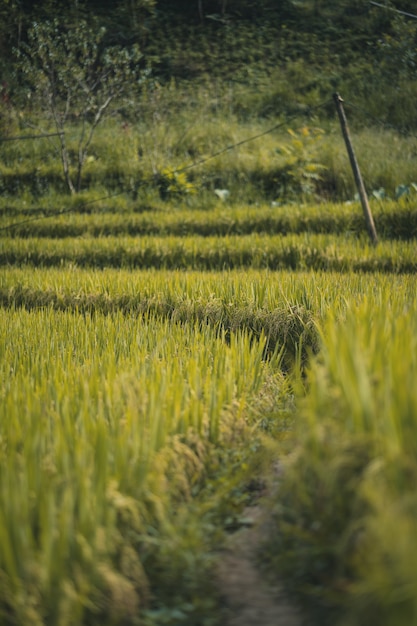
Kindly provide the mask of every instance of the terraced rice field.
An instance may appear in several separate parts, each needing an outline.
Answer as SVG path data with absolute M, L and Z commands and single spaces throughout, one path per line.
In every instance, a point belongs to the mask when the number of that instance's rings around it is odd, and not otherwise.
M 287 466 L 280 491 L 272 499 L 273 528 L 264 560 L 273 572 L 284 572 L 289 585 L 307 605 L 310 600 L 355 624 L 369 623 L 369 615 L 378 614 L 378 624 L 410 625 L 417 616 L 415 497 L 417 412 L 417 210 L 406 202 L 376 206 L 374 215 L 381 242 L 376 248 L 369 246 L 358 206 L 291 207 L 231 207 L 197 211 L 173 207 L 138 207 L 112 214 L 110 206 L 87 212 L 82 209 L 56 217 L 28 211 L 11 206 L 2 210 L 0 221 L 0 369 L 2 381 L 0 411 L 0 613 L 3 624 L 222 624 L 218 592 L 213 586 L 214 551 L 223 529 L 233 527 L 250 496 L 250 484 L 277 454 Z

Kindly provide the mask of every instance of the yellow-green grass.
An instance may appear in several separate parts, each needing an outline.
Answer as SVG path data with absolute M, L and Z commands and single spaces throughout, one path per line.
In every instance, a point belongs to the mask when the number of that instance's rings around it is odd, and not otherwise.
M 199 623 L 215 609 L 210 583 L 210 524 L 204 520 L 226 496 L 226 487 L 208 477 L 219 472 L 217 453 L 252 443 L 259 428 L 264 432 L 286 434 L 286 450 L 293 449 L 274 507 L 278 528 L 268 540 L 267 553 L 294 589 L 319 599 L 320 608 L 331 607 L 349 623 L 366 624 L 377 610 L 380 624 L 412 624 L 414 527 L 415 430 L 416 318 L 417 278 L 413 275 L 307 272 L 236 271 L 214 272 L 99 270 L 24 267 L 2 269 L 0 275 L 2 340 L 1 453 L 2 457 L 3 539 L 1 557 L 4 620 L 17 618 L 28 624 L 46 613 L 51 623 L 90 623 L 124 619 L 129 623 L 144 614 L 158 622 L 156 607 L 169 607 L 164 619 L 172 619 L 171 607 L 182 605 L 185 623 Z M 291 394 L 278 369 L 280 349 L 288 349 L 279 333 L 274 358 L 265 361 L 264 343 L 275 322 L 290 328 L 299 352 L 310 331 L 320 335 L 321 354 L 313 359 L 307 379 L 292 377 Z M 303 390 L 294 437 L 288 438 L 288 409 L 297 379 Z M 212 494 L 194 519 L 195 493 L 204 493 L 209 483 Z M 401 543 L 397 543 L 393 527 L 401 528 Z
M 60 209 L 46 203 L 43 209 L 38 206 L 5 206 L 0 217 L 0 226 L 3 237 L 40 237 L 59 238 L 81 236 L 193 235 L 208 236 L 243 235 L 258 233 L 278 234 L 317 233 L 327 234 L 360 233 L 366 232 L 365 221 L 359 203 L 273 206 L 264 203 L 256 206 L 243 206 L 239 204 L 224 204 L 213 195 L 211 207 L 198 208 L 205 203 L 196 201 L 196 205 L 193 209 L 179 202 L 172 206 L 160 202 L 152 205 L 129 202 L 130 206 L 120 206 L 120 199 L 115 198 L 113 208 L 111 199 L 106 202 L 90 203 L 66 204 Z M 371 202 L 372 211 L 379 236 L 384 239 L 409 239 L 417 236 L 417 207 L 411 200 Z M 64 213 L 58 216 L 61 209 Z
M 215 326 L 187 325 L 119 313 L 87 315 L 47 309 L 36 311 L 0 309 L 0 374 L 3 382 L 0 393 L 0 577 L 0 615 L 3 624 L 73 624 L 116 623 L 137 624 L 159 606 L 185 611 L 190 623 L 200 623 L 213 608 L 208 552 L 212 531 L 200 510 L 197 524 L 191 499 L 198 493 L 211 466 L 222 473 L 215 451 L 231 446 L 236 450 L 243 441 L 253 441 L 252 430 L 260 417 L 258 408 L 265 385 L 279 397 L 280 379 L 273 361 L 263 361 L 263 340 L 253 343 L 245 333 L 237 332 L 227 338 Z M 222 485 L 211 500 L 226 498 Z M 237 464 L 236 477 L 242 472 Z
M 111 269 L 86 269 L 74 267 L 44 268 L 21 267 L 3 267 L 0 276 L 0 287 L 9 291 L 17 287 L 47 292 L 52 291 L 62 295 L 104 295 L 111 300 L 123 297 L 152 299 L 171 302 L 173 307 L 184 301 L 195 303 L 219 299 L 226 304 L 243 305 L 251 304 L 257 307 L 275 308 L 285 301 L 294 304 L 308 297 L 312 311 L 325 311 L 330 306 L 339 308 L 340 303 L 346 304 L 344 296 L 379 292 L 390 288 L 404 295 L 411 291 L 417 279 L 412 275 L 396 276 L 376 273 L 364 274 L 358 273 L 296 272 L 240 269 L 231 271 L 209 272 L 172 270 L 174 271 Z
M 143 268 L 216 270 L 249 267 L 256 269 L 273 269 L 359 271 L 415 272 L 417 266 L 416 247 L 415 242 L 382 241 L 374 248 L 366 237 L 319 235 L 305 233 L 301 235 L 273 236 L 258 234 L 244 236 L 206 237 L 126 237 L 46 239 L 42 238 L 18 239 L 3 238 L 0 242 L 0 265 L 62 266 L 69 265 L 95 268 Z
M 276 349 L 283 350 L 282 363 L 285 368 L 291 367 L 301 344 L 303 356 L 307 356 L 307 350 L 317 350 L 318 343 L 315 322 L 316 309 L 324 306 L 325 295 L 319 289 L 315 290 L 314 304 L 306 295 L 305 282 L 285 275 L 256 272 L 230 272 L 212 273 L 155 270 L 141 271 L 111 270 L 101 271 L 73 270 L 33 269 L 6 269 L 0 278 L 0 304 L 5 307 L 33 310 L 47 307 L 58 310 L 93 314 L 97 312 L 108 314 L 115 312 L 127 315 L 146 316 L 151 313 L 159 318 L 183 324 L 201 324 L 216 327 L 226 333 L 226 337 L 239 330 L 248 332 L 253 339 L 266 338 L 265 355 L 273 353 Z M 305 276 L 308 282 L 315 282 L 313 277 Z
M 415 280 L 410 290 L 399 291 L 393 286 L 375 290 L 370 287 L 367 294 L 358 299 L 346 292 L 346 309 L 341 315 L 330 309 L 320 324 L 322 341 L 320 354 L 312 360 L 307 378 L 305 398 L 301 403 L 294 446 L 282 483 L 273 504 L 276 523 L 270 536 L 266 551 L 274 567 L 284 574 L 288 584 L 313 609 L 319 609 L 319 622 L 354 626 L 377 623 L 383 626 L 405 626 L 417 622 L 417 579 L 415 565 L 417 554 L 416 494 L 417 458 L 417 285 Z
M 302 272 L 242 270 L 216 272 L 106 269 L 56 268 L 8 267 L 0 272 L 0 300 L 3 307 L 21 307 L 30 310 L 44 307 L 88 313 L 111 313 L 116 312 L 141 316 L 152 314 L 164 319 L 186 323 L 204 322 L 231 330 L 244 329 L 259 333 L 273 334 L 280 343 L 284 340 L 285 332 L 292 328 L 295 342 L 302 336 L 303 340 L 317 338 L 316 326 L 330 309 L 338 316 L 343 314 L 351 299 L 361 300 L 371 293 L 375 296 L 391 289 L 401 297 L 405 298 L 414 293 L 417 279 L 414 275 L 400 275 L 369 273 Z

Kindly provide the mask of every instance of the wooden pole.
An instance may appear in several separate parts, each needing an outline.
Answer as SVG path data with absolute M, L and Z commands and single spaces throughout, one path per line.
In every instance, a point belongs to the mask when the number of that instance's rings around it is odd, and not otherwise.
M 343 100 L 339 94 L 335 93 L 333 97 L 336 105 L 342 131 L 350 161 L 365 217 L 367 227 L 371 240 L 374 245 L 378 244 L 378 239 L 367 195 L 359 167 L 354 151 L 351 140 L 346 117 L 343 106 Z

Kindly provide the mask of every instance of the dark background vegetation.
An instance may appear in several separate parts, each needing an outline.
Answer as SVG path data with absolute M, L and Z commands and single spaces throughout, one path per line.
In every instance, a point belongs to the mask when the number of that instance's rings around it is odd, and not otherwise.
M 18 103 L 22 82 L 14 63 L 14 53 L 25 40 L 28 30 L 33 23 L 58 16 L 69 26 L 84 18 L 97 27 L 105 25 L 109 43 L 129 44 L 138 43 L 151 62 L 155 79 L 162 82 L 174 79 L 199 81 L 215 77 L 231 81 L 253 80 L 260 74 L 272 75 L 276 70 L 285 71 L 291 62 L 299 61 L 298 76 L 293 77 L 303 94 L 322 92 L 326 94 L 347 84 L 365 99 L 376 96 L 387 103 L 386 116 L 400 123 L 400 106 L 394 107 L 391 100 L 393 91 L 397 90 L 396 100 L 412 97 L 411 93 L 403 93 L 404 83 L 415 81 L 417 69 L 417 21 L 396 11 L 416 13 L 412 0 L 381 1 L 387 8 L 376 7 L 366 0 L 316 0 L 308 2 L 285 0 L 110 0 L 40 0 L 33 2 L 26 0 L 2 0 L 0 7 L 0 65 L 3 104 L 6 98 Z M 269 113 L 268 102 L 261 102 L 259 113 Z M 415 127 L 417 119 L 415 114 L 403 122 Z

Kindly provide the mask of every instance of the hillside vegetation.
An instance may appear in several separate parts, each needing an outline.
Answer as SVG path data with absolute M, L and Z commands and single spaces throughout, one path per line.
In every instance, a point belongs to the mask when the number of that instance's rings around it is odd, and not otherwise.
M 335 90 L 343 95 L 355 146 L 369 192 L 382 190 L 392 198 L 400 187 L 416 182 L 412 160 L 416 150 L 416 73 L 417 21 L 393 10 L 413 11 L 406 1 L 385 9 L 364 1 L 346 2 L 259 2 L 202 3 L 204 10 L 200 16 L 194 3 L 118 2 L 112 7 L 91 2 L 66 4 L 58 13 L 53 2 L 26 3 L 8 14 L 8 20 L 16 19 L 15 28 L 7 31 L 14 54 L 2 57 L 4 81 L 1 87 L 0 118 L 1 151 L 0 188 L 3 196 L 45 197 L 55 191 L 97 189 L 128 194 L 197 195 L 206 203 L 203 193 L 228 188 L 232 198 L 252 202 L 263 200 L 288 202 L 295 198 L 351 200 L 356 192 L 332 100 Z M 21 135 L 37 135 L 47 132 L 61 132 L 61 137 L 7 141 Z M 81 72 L 79 80 L 70 78 L 77 63 Z M 116 69 L 108 75 L 106 53 Z M 128 5 L 137 11 L 128 21 Z M 42 49 L 50 50 L 50 57 L 39 56 Z M 87 91 L 78 90 L 82 81 Z

